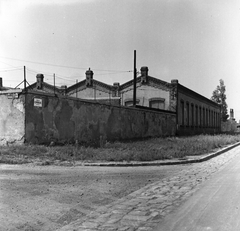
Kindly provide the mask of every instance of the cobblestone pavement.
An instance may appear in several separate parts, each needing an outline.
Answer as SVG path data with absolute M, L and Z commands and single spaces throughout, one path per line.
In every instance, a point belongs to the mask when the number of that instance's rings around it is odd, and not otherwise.
M 200 187 L 201 183 L 208 179 L 213 174 L 220 170 L 225 164 L 231 160 L 238 154 L 240 154 L 240 146 L 238 146 L 233 149 L 205 162 L 191 164 L 191 167 L 186 170 L 182 170 L 177 176 L 166 178 L 158 182 L 155 182 L 144 187 L 137 191 L 106 206 L 99 207 L 97 210 L 90 213 L 85 217 L 71 223 L 58 230 L 61 231 L 112 231 L 144 231 L 151 230 L 161 222 L 162 218 L 179 206 L 186 200 Z

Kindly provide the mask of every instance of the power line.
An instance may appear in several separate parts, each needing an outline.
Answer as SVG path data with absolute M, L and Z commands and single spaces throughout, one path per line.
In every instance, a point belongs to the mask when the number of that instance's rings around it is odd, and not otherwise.
M 62 65 L 52 64 L 39 62 L 26 60 L 13 58 L 0 56 L 0 58 L 8 59 L 13 60 L 24 62 L 32 63 L 41 65 L 54 66 L 64 68 L 76 69 L 87 70 L 88 68 L 79 67 L 69 66 Z M 95 71 L 99 71 L 112 72 L 116 73 L 114 72 L 120 72 L 118 73 L 125 72 L 131 72 L 133 71 L 128 71 L 112 70 L 96 69 L 93 70 Z
M 6 69 L 0 69 L 0 72 L 6 72 L 11 71 L 22 70 L 22 67 L 20 68 Z
M 16 67 L 7 63 L 0 61 L 2 63 L 8 66 L 15 68 L 19 68 L 20 67 Z M 22 68 L 22 67 L 21 66 L 21 68 Z
M 45 75 L 45 76 L 49 76 L 53 77 L 54 73 L 48 73 L 35 70 L 27 68 L 27 72 L 28 71 L 32 73 L 34 73 L 38 74 L 36 73 L 41 73 Z M 59 75 L 55 73 L 55 77 L 61 79 L 68 81 L 75 82 L 75 78 L 74 80 L 68 78 L 72 78 L 74 77 L 70 77 Z M 81 77 L 83 76 L 79 76 L 77 77 Z

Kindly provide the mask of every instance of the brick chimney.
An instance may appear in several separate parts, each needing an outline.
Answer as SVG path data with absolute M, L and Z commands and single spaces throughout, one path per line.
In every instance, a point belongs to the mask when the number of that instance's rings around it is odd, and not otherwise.
M 234 110 L 232 109 L 230 109 L 230 119 L 234 119 Z
M 176 79 L 172 79 L 171 82 L 171 84 L 178 84 L 178 80 Z
M 89 71 L 88 69 L 85 74 L 86 74 L 86 86 L 88 87 L 92 87 L 93 83 L 93 74 L 94 74 L 92 70 L 91 71 L 89 67 Z
M 67 89 L 67 85 L 62 85 L 61 88 L 63 95 L 66 95 Z
M 141 67 L 140 71 L 141 69 L 141 83 L 143 83 L 143 84 L 148 82 L 148 70 L 149 70 L 147 66 L 142 66 L 144 67 Z
M 36 88 L 38 89 L 42 89 L 43 87 L 43 83 L 44 75 L 42 74 L 37 74 L 36 77 L 37 83 Z
M 118 97 L 120 95 L 119 92 L 120 83 L 119 82 L 115 82 L 114 84 L 113 82 L 113 88 L 114 88 L 113 92 L 112 96 L 113 94 L 113 97 Z

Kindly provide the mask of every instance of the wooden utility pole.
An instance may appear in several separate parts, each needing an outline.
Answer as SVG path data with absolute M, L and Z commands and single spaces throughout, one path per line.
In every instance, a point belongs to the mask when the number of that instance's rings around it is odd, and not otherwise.
M 53 75 L 54 87 L 54 96 L 55 94 L 55 72 Z
M 76 98 L 78 98 L 78 88 L 77 83 L 78 85 L 78 80 L 76 80 Z
M 134 72 L 133 70 L 134 74 L 133 89 L 133 106 L 136 106 L 136 88 L 137 76 L 136 61 L 136 50 L 134 50 Z
M 26 67 L 24 65 L 24 90 L 26 93 Z

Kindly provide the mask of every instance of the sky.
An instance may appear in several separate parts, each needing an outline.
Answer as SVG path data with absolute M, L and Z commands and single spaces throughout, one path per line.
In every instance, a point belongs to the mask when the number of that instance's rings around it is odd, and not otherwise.
M 53 76 L 56 75 L 56 85 L 65 85 L 70 86 L 84 79 L 86 70 L 90 68 L 94 73 L 94 79 L 110 84 L 117 82 L 121 84 L 133 78 L 134 50 L 136 50 L 136 62 L 138 72 L 142 66 L 148 66 L 150 76 L 169 82 L 173 79 L 178 79 L 179 83 L 208 98 L 212 97 L 212 93 L 216 88 L 221 78 L 225 81 L 228 109 L 234 109 L 234 116 L 238 122 L 240 117 L 240 0 L 113 0 L 0 0 L 0 75 L 3 79 L 3 86 L 15 87 L 23 81 L 24 74 L 23 67 L 26 66 L 26 77 L 29 84 L 36 82 L 36 73 L 43 73 L 45 82 L 53 84 Z

